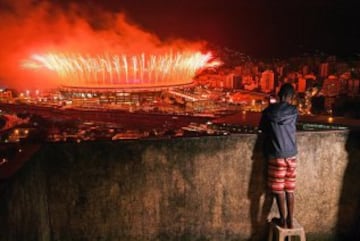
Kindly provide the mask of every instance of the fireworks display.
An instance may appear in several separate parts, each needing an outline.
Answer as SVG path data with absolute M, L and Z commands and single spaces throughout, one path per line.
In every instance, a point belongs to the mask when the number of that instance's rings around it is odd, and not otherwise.
M 164 38 L 160 39 L 155 33 L 147 31 L 140 26 L 129 20 L 124 12 L 107 11 L 101 8 L 97 9 L 95 14 L 81 4 L 59 4 L 48 1 L 9 1 L 5 4 L 10 11 L 0 11 L 2 23 L 0 43 L 5 48 L 0 48 L 0 85 L 21 90 L 34 89 L 45 89 L 56 88 L 60 86 L 99 87 L 124 87 L 145 85 L 147 87 L 165 86 L 190 83 L 197 71 L 210 65 L 218 64 L 207 50 L 206 41 L 189 41 L 173 36 L 168 39 Z
M 67 86 L 106 87 L 146 85 L 152 86 L 161 85 L 174 85 L 191 83 L 194 76 L 199 69 L 210 66 L 218 65 L 219 61 L 214 61 L 210 53 L 204 54 L 197 52 L 190 51 L 186 52 L 171 53 L 160 55 L 148 55 L 144 54 L 136 55 L 114 55 L 106 54 L 93 56 L 76 54 L 48 53 L 43 55 L 35 54 L 28 60 L 24 61 L 23 66 L 24 68 L 38 69 L 45 68 L 56 73 L 59 76 L 61 84 Z

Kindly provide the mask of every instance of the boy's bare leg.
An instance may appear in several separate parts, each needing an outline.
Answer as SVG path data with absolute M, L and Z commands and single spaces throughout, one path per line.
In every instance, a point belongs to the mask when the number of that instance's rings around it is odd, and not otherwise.
M 278 208 L 280 216 L 280 218 L 279 220 L 275 220 L 279 226 L 285 228 L 286 226 L 285 213 L 286 209 L 285 198 L 285 192 L 281 192 L 283 193 L 277 193 L 273 194 L 275 195 Z
M 293 228 L 293 222 L 294 204 L 295 200 L 294 199 L 294 193 L 292 192 L 286 192 L 286 197 L 287 209 L 288 211 L 286 223 L 288 228 Z

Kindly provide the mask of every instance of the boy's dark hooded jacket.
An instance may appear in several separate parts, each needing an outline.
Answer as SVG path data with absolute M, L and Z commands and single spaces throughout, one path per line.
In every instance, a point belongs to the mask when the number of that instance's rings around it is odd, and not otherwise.
M 281 102 L 279 103 L 271 104 L 263 111 L 261 120 L 260 124 L 260 128 L 265 136 L 265 155 L 269 158 L 285 158 L 294 156 L 297 154 L 296 133 L 296 124 L 298 112 L 295 106 L 291 105 L 286 102 Z

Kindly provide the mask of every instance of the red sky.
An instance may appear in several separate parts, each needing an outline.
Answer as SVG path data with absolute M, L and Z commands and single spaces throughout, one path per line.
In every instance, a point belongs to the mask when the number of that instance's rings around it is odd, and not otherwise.
M 359 7 L 357 1 L 314 0 L 310 1 L 260 0 L 243 1 L 237 0 L 175 0 L 171 1 L 155 0 L 90 0 L 86 1 L 54 0 L 49 1 L 23 0 L 0 0 L 0 17 L 2 23 L 0 27 L 0 85 L 8 85 L 27 86 L 30 80 L 33 85 L 52 85 L 52 81 L 45 81 L 40 78 L 30 78 L 30 72 L 19 71 L 19 60 L 35 52 L 55 50 L 89 52 L 106 51 L 144 51 L 144 49 L 160 50 L 176 43 L 177 47 L 191 46 L 197 48 L 202 44 L 198 42 L 207 42 L 235 49 L 256 57 L 272 57 L 293 55 L 302 51 L 318 49 L 329 53 L 346 55 L 359 53 L 360 29 L 357 25 Z M 48 75 L 43 78 L 49 80 Z
M 72 3 L 61 5 L 45 1 L 17 0 L 19 1 L 4 0 L 0 1 L 0 17 L 2 23 L 0 29 L 0 69 L 0 85 L 7 87 L 24 88 L 47 88 L 57 86 L 58 77 L 49 71 L 22 69 L 22 62 L 27 60 L 34 54 L 44 54 L 51 52 L 72 53 L 86 55 L 103 55 L 104 53 L 133 55 L 143 53 L 157 54 L 170 51 L 195 50 L 201 50 L 204 43 L 200 41 L 188 41 L 179 37 L 175 39 L 161 39 L 153 32 L 146 29 L 133 21 L 122 11 L 110 11 L 101 7 L 85 6 L 78 3 Z

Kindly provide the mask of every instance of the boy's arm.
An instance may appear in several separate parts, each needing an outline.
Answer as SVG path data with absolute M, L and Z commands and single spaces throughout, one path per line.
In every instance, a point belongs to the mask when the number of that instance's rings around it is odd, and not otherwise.
M 267 131 L 266 125 L 267 127 L 266 122 L 267 124 L 266 119 L 264 113 L 262 113 L 262 114 L 259 125 L 259 131 L 260 129 L 262 133 L 263 133 Z

